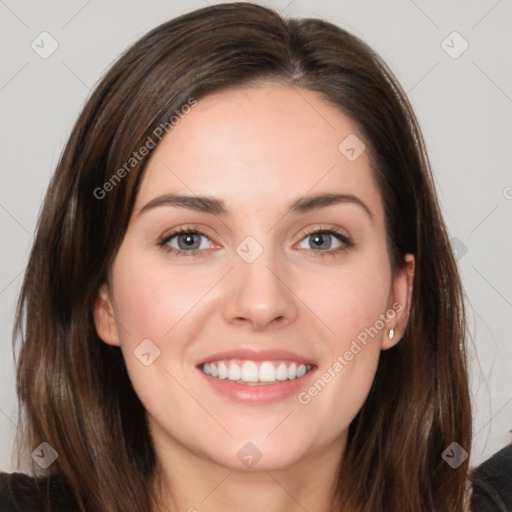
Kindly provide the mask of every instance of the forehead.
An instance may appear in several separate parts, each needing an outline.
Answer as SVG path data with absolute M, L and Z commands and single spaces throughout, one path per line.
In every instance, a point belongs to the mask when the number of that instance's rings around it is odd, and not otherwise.
M 380 194 L 371 171 L 368 152 L 364 151 L 354 160 L 354 153 L 346 152 L 347 146 L 353 146 L 357 154 L 366 142 L 356 122 L 312 91 L 275 84 L 230 89 L 208 95 L 198 100 L 196 106 L 181 113 L 179 124 L 175 124 L 153 152 L 145 171 L 135 209 L 158 195 L 165 193 L 177 193 L 215 196 L 224 199 L 229 208 L 238 209 L 260 206 L 281 208 L 302 195 L 319 192 L 342 192 L 356 195 L 382 213 Z

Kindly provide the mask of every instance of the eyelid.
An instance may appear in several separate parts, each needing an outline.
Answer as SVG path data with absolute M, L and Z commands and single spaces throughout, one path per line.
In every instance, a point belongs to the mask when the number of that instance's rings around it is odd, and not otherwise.
M 334 225 L 324 224 L 325 225 L 316 226 L 312 228 L 308 228 L 302 233 L 300 241 L 307 236 L 313 234 L 320 232 L 321 233 L 326 232 L 335 234 L 350 241 L 352 241 L 350 234 L 345 230 Z

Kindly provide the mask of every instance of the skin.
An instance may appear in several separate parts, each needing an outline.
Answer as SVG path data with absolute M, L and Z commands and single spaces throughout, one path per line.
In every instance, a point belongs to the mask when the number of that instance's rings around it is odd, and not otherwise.
M 166 135 L 154 151 L 144 175 L 130 223 L 111 270 L 111 282 L 100 289 L 95 308 L 96 331 L 107 344 L 120 345 L 133 386 L 146 409 L 164 488 L 169 491 L 162 510 L 239 511 L 327 511 L 335 472 L 345 446 L 349 424 L 361 408 L 372 384 L 380 353 L 400 341 L 407 325 L 414 268 L 414 256 L 406 255 L 404 269 L 393 277 L 386 244 L 383 201 L 371 172 L 367 151 L 351 162 L 337 148 L 350 133 L 364 141 L 355 122 L 327 103 L 315 92 L 270 83 L 227 90 L 205 97 Z M 310 357 L 318 365 L 317 376 L 327 370 L 365 328 L 370 328 L 396 301 L 403 307 L 306 406 L 298 402 L 297 395 L 269 405 L 247 405 L 233 402 L 212 390 L 195 366 L 204 356 L 237 347 L 283 348 Z M 165 205 L 138 212 L 150 201 L 165 192 L 223 198 L 230 215 L 222 216 Z M 284 214 L 291 202 L 305 195 L 320 192 L 354 194 L 369 208 L 374 219 L 357 203 L 344 202 L 301 214 Z M 180 256 L 168 252 L 158 245 L 159 238 L 181 226 L 202 230 L 200 256 Z M 338 254 L 327 253 L 343 244 L 333 237 L 318 250 L 306 230 L 334 227 L 356 243 Z M 162 351 L 150 366 L 143 365 L 132 353 L 142 340 L 149 338 Z M 264 249 L 261 255 L 250 264 L 238 255 L 235 248 L 249 235 Z M 244 467 L 236 453 L 250 440 L 263 455 L 253 468 Z M 185 243 L 176 237 L 167 244 L 183 250 Z M 387 337 L 389 328 L 396 330 L 392 340 Z

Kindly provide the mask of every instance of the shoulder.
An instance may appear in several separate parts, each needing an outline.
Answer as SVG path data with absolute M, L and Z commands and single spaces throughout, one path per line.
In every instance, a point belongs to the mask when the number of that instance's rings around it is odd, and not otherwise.
M 3 512 L 34 512 L 47 509 L 45 507 L 48 499 L 53 512 L 77 512 L 78 508 L 70 490 L 63 482 L 60 477 L 56 476 L 43 477 L 35 478 L 23 473 L 0 473 L 0 510 Z
M 512 510 L 512 444 L 509 444 L 474 469 L 471 473 L 470 477 L 472 485 L 472 489 L 471 508 L 472 512 L 490 512 L 507 511 Z

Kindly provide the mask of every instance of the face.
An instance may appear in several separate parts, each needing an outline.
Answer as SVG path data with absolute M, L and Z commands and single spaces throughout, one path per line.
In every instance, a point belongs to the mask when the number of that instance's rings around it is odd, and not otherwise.
M 392 275 L 387 247 L 382 198 L 371 171 L 364 139 L 354 122 L 311 91 L 270 84 L 220 92 L 204 98 L 172 128 L 153 152 L 142 180 L 132 217 L 111 271 L 111 286 L 101 288 L 95 308 L 96 330 L 105 343 L 120 345 L 133 386 L 145 407 L 158 453 L 185 453 L 233 469 L 283 469 L 326 453 L 341 457 L 349 425 L 363 404 L 373 381 L 380 353 L 398 341 L 406 327 L 412 278 L 412 257 L 407 257 L 405 271 Z M 393 340 L 387 335 L 394 328 Z

